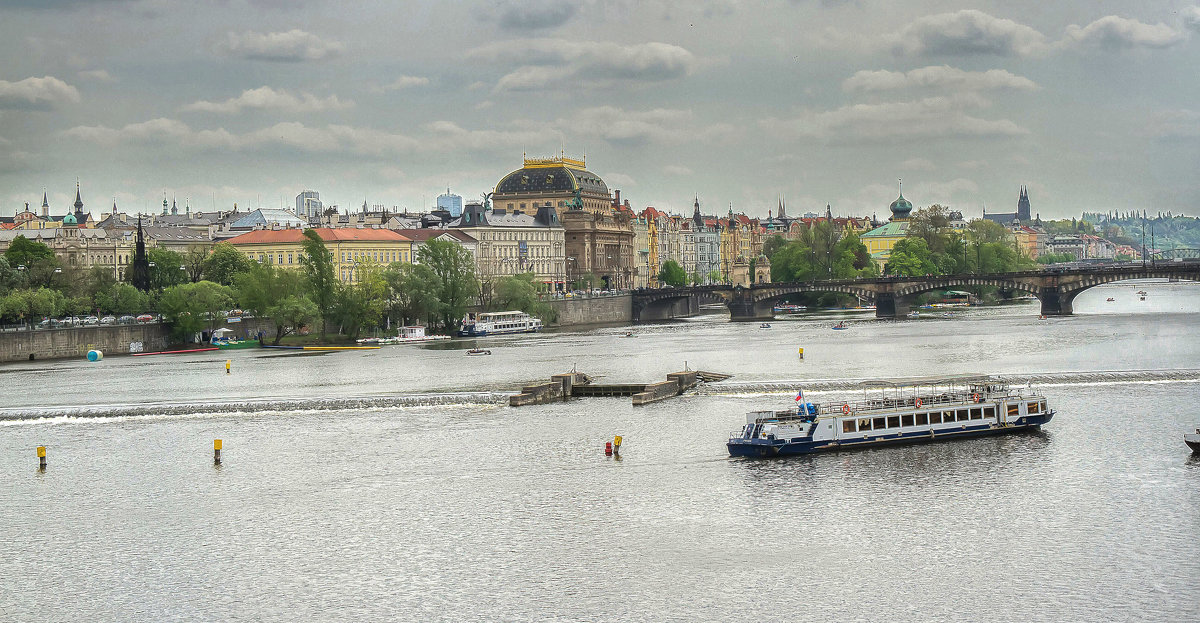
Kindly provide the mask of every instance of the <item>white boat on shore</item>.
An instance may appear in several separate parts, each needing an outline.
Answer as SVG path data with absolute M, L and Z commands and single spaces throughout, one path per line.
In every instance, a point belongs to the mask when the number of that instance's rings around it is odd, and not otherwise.
M 450 336 L 440 335 L 426 335 L 424 326 L 403 326 L 399 328 L 397 336 L 385 337 L 374 337 L 355 340 L 362 345 L 388 345 L 431 342 L 451 339 Z
M 481 313 L 476 316 L 469 316 L 464 321 L 458 333 L 459 337 L 481 337 L 495 335 L 539 332 L 543 327 L 542 321 L 521 311 L 506 311 L 504 312 L 489 312 Z

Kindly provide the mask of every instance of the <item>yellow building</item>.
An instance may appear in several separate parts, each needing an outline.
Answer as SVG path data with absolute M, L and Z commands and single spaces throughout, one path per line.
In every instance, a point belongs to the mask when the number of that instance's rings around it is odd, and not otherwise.
M 892 202 L 889 207 L 892 214 L 890 221 L 882 226 L 862 234 L 860 238 L 873 260 L 881 270 L 890 258 L 892 249 L 896 243 L 906 237 L 909 224 L 908 218 L 913 207 L 910 201 L 904 198 L 901 191 L 898 199 Z
M 357 281 L 357 272 L 360 265 L 366 263 L 385 265 L 395 262 L 412 262 L 412 241 L 403 235 L 384 229 L 317 228 L 315 230 L 333 256 L 335 273 L 342 282 L 351 283 Z M 267 230 L 263 229 L 242 234 L 227 241 L 254 261 L 289 268 L 299 268 L 301 264 L 303 233 L 300 229 Z

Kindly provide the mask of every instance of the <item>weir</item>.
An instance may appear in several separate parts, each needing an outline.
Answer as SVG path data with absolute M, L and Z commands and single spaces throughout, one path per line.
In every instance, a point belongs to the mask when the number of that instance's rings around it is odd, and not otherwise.
M 550 382 L 522 387 L 522 393 L 510 396 L 509 404 L 514 407 L 563 401 L 573 397 L 618 397 L 629 396 L 634 406 L 649 404 L 679 395 L 703 382 L 712 382 L 728 379 L 730 375 L 711 372 L 685 370 L 667 375 L 667 381 L 655 383 L 634 383 L 602 384 L 592 383 L 590 377 L 578 372 L 554 375 Z

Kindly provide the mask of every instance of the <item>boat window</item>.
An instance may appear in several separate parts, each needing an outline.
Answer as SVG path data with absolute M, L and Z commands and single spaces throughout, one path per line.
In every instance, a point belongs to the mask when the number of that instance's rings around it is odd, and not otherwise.
M 984 416 L 990 418 L 995 416 L 995 408 L 992 406 L 984 407 Z
M 884 417 L 873 418 L 873 430 L 881 430 L 886 428 L 885 419 Z
M 972 420 L 978 419 L 982 419 L 982 410 L 977 407 L 970 409 L 970 416 Z
M 941 412 L 932 412 L 928 414 L 929 422 L 931 424 L 937 424 L 941 422 Z
M 923 426 L 929 423 L 929 414 L 925 413 L 917 413 L 915 417 L 915 424 L 919 426 Z
M 1019 415 L 1019 404 L 1011 403 L 1007 405 L 1007 414 L 1011 417 L 1015 417 Z
M 969 419 L 969 411 L 966 409 L 961 409 L 957 411 L 957 421 L 965 421 Z
M 896 428 L 900 426 L 900 416 L 889 416 L 887 419 L 887 428 Z
M 866 418 L 858 419 L 858 431 L 871 431 L 871 420 Z
M 842 423 L 843 433 L 851 433 L 856 432 L 855 420 L 843 420 Z
M 911 414 L 908 414 L 901 416 L 901 426 L 905 426 L 905 427 L 914 425 L 914 416 Z

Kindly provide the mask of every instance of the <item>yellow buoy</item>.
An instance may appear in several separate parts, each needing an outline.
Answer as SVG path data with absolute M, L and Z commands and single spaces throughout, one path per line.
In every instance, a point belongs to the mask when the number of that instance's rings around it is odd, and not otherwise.
M 798 356 L 801 360 L 802 359 L 804 358 L 804 350 L 801 346 L 798 350 Z

